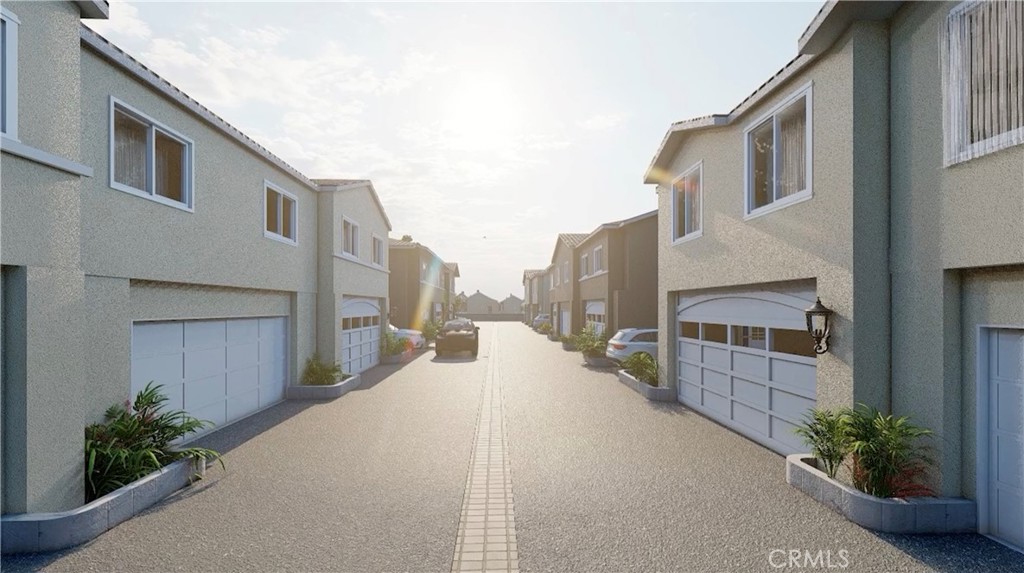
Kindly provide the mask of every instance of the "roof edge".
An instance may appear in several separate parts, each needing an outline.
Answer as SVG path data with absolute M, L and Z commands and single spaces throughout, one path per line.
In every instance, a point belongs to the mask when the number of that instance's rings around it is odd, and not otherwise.
M 374 201 L 384 220 L 389 231 L 393 230 L 392 225 L 379 197 L 371 180 L 354 180 L 332 179 L 314 179 L 310 180 L 316 185 L 318 191 L 323 192 L 339 192 L 366 188 L 369 190 Z
M 864 0 L 860 1 L 838 0 L 829 0 L 818 13 L 798 40 L 798 52 L 803 55 L 815 55 L 823 53 L 832 46 L 853 22 L 860 20 L 888 20 L 904 2 L 896 1 Z
M 75 3 L 79 8 L 82 18 L 91 19 L 109 19 L 109 3 L 105 0 L 75 0 Z

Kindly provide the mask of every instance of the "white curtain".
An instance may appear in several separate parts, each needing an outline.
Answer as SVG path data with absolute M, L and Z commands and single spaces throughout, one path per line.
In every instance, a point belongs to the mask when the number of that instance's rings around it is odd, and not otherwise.
M 184 182 L 185 146 L 178 141 L 157 131 L 155 138 L 155 194 L 181 202 L 186 202 Z
M 114 181 L 142 191 L 148 191 L 147 184 L 147 160 L 146 156 L 148 127 L 144 124 L 119 111 L 115 111 L 115 137 Z
M 776 189 L 776 200 L 796 193 L 806 189 L 806 162 L 807 158 L 806 147 L 806 98 L 801 99 L 785 109 L 778 118 L 779 128 L 778 157 L 779 165 Z
M 940 57 L 943 82 L 944 114 L 944 162 L 947 166 L 1024 142 L 1024 3 L 1010 0 L 992 0 L 961 5 L 953 10 L 940 30 Z

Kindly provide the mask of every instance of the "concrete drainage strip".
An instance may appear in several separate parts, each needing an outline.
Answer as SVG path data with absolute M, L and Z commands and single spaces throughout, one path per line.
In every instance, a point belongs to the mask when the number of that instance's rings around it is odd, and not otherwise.
M 186 459 L 171 464 L 141 479 L 76 509 L 62 512 L 10 514 L 0 517 L 0 552 L 8 554 L 47 552 L 69 548 L 87 542 L 140 513 L 191 483 L 196 478 L 205 474 L 206 464 Z M 336 398 L 360 386 L 361 376 L 355 375 L 337 384 L 324 386 L 289 386 L 286 390 L 286 399 L 309 400 L 323 400 Z
M 977 510 L 975 501 L 961 498 L 944 498 L 920 497 L 903 499 L 875 497 L 833 480 L 814 466 L 815 460 L 808 454 L 793 454 L 786 457 L 786 479 L 788 483 L 849 520 L 863 527 L 880 532 L 912 534 L 917 533 L 937 534 L 977 532 Z

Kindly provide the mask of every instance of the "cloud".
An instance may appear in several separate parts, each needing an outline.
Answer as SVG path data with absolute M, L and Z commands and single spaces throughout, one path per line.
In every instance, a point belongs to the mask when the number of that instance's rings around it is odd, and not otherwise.
M 401 14 L 390 10 L 387 10 L 377 7 L 369 9 L 367 13 L 373 18 L 383 24 L 392 24 L 401 21 L 403 18 Z
M 152 32 L 147 23 L 139 18 L 137 7 L 123 0 L 112 0 L 110 6 L 110 19 L 104 22 L 103 33 L 116 38 L 124 38 L 145 39 L 150 37 Z
M 619 125 L 625 121 L 626 116 L 618 113 L 608 113 L 595 115 L 588 118 L 577 123 L 578 126 L 588 130 L 599 131 L 609 130 Z

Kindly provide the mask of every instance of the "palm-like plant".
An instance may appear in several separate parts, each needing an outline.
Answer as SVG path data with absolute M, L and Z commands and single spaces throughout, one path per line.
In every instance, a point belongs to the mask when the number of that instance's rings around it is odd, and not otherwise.
M 178 449 L 171 446 L 172 442 L 211 425 L 211 422 L 199 420 L 182 411 L 162 411 L 167 397 L 160 392 L 161 386 L 150 382 L 136 397 L 134 401 L 112 406 L 105 411 L 105 422 L 88 426 L 85 430 L 85 481 L 87 501 L 91 501 L 141 478 L 177 460 L 188 458 L 195 460 L 217 460 L 224 466 L 218 452 L 209 449 L 196 447 Z
M 847 409 L 836 411 L 814 408 L 805 414 L 803 425 L 794 430 L 811 449 L 812 454 L 822 463 L 824 472 L 830 477 L 834 479 L 839 468 L 847 455 L 850 440 L 847 436 L 846 430 L 849 414 Z
M 626 371 L 638 380 L 652 386 L 658 386 L 658 366 L 657 362 L 651 355 L 644 352 L 636 352 L 625 359 L 622 364 Z
M 331 385 L 349 377 L 343 373 L 340 365 L 337 362 L 331 363 L 322 362 L 318 353 L 315 353 L 307 359 L 303 372 L 301 380 L 301 384 L 306 385 Z
M 878 497 L 901 497 L 935 495 L 931 488 L 919 482 L 925 477 L 930 460 L 925 454 L 926 449 L 918 444 L 919 439 L 932 435 L 930 430 L 913 425 L 906 416 L 898 417 L 883 414 L 875 409 L 860 403 L 857 408 L 849 412 L 846 432 L 852 460 L 852 476 L 855 488 Z

